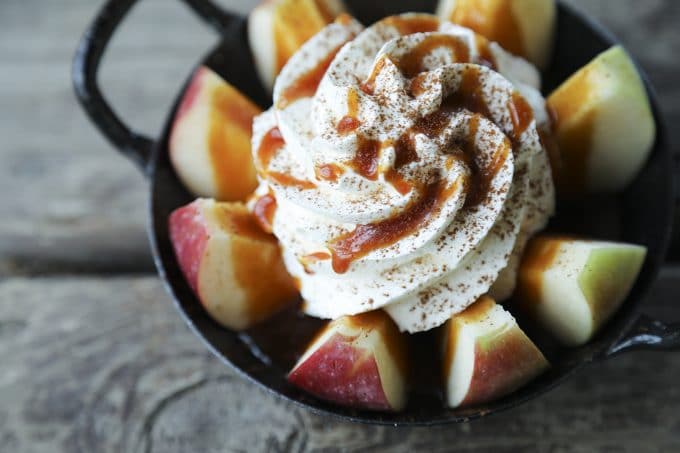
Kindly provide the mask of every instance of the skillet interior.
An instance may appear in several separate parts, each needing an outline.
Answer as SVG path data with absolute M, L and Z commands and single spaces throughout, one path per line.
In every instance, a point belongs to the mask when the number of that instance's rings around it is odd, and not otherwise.
M 517 405 L 553 387 L 575 370 L 606 353 L 634 320 L 638 308 L 654 279 L 665 254 L 671 221 L 672 191 L 670 152 L 666 144 L 662 120 L 648 84 L 658 127 L 657 141 L 651 158 L 638 178 L 625 192 L 616 196 L 600 197 L 576 204 L 558 204 L 558 211 L 550 229 L 641 244 L 648 246 L 648 257 L 633 291 L 621 309 L 592 342 L 582 348 L 558 349 L 523 322 L 522 327 L 542 346 L 553 366 L 549 372 L 514 394 L 481 407 L 453 410 L 445 408 L 436 393 L 414 390 L 407 410 L 397 414 L 362 412 L 325 403 L 288 384 L 285 377 L 296 357 L 321 322 L 297 315 L 293 309 L 244 334 L 237 334 L 219 326 L 208 317 L 186 283 L 177 264 L 168 235 L 167 218 L 173 210 L 192 200 L 175 175 L 168 158 L 167 142 L 176 104 L 170 114 L 162 135 L 155 147 L 150 167 L 151 189 L 150 237 L 157 267 L 185 320 L 196 333 L 222 361 L 233 366 L 250 380 L 277 394 L 317 411 L 356 421 L 401 425 L 424 425 L 460 421 L 478 417 Z M 572 9 L 560 4 L 558 20 L 558 34 L 552 66 L 544 76 L 544 85 L 547 92 L 616 41 L 608 33 Z M 258 82 L 248 50 L 245 21 L 232 36 L 228 36 L 202 61 L 261 105 L 268 108 L 267 96 Z M 349 0 L 348 4 L 356 16 L 366 25 L 385 15 L 406 11 L 433 11 L 435 1 L 391 1 L 377 7 L 370 2 Z M 429 342 L 427 338 L 417 338 L 416 342 Z

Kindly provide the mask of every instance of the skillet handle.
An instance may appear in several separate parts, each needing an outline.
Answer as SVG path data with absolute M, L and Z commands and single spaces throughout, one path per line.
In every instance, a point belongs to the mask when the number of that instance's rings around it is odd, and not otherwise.
M 645 315 L 641 315 L 622 338 L 605 353 L 605 357 L 611 357 L 623 352 L 638 350 L 663 350 L 680 351 L 680 323 L 664 324 Z
M 100 91 L 97 80 L 99 64 L 112 36 L 125 16 L 138 0 L 108 0 L 86 31 L 78 44 L 72 67 L 72 77 L 75 93 L 81 105 L 91 120 L 105 137 L 124 155 L 129 158 L 146 174 L 153 143 L 151 139 L 127 126 L 113 110 Z M 182 0 L 188 5 L 201 17 L 220 33 L 226 32 L 232 25 L 237 24 L 236 16 L 225 12 L 210 0 Z

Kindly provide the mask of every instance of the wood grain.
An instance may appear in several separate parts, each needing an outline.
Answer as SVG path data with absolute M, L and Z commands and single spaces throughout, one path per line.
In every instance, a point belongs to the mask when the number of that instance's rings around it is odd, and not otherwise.
M 0 452 L 66 451 L 70 452 L 117 451 L 134 452 L 289 451 L 449 451 L 453 447 L 461 451 L 624 451 L 639 452 L 680 451 L 680 388 L 677 384 L 680 368 L 677 356 L 669 353 L 631 353 L 591 367 L 547 395 L 517 409 L 469 424 L 431 428 L 399 429 L 351 424 L 315 415 L 271 395 L 236 375 L 213 358 L 182 322 L 155 277 L 84 278 L 11 278 L 0 284 Z M 669 290 L 680 276 L 680 268 L 665 273 L 649 304 L 651 313 L 680 319 L 680 308 Z
M 470 424 L 426 429 L 397 429 L 349 424 L 314 415 L 282 401 L 237 376 L 212 357 L 180 319 L 153 272 L 146 239 L 146 183 L 135 168 L 119 156 L 90 125 L 71 94 L 70 65 L 76 41 L 103 1 L 83 0 L 1 0 L 0 5 L 0 138 L 0 440 L 0 452 L 63 452 L 364 451 L 591 451 L 680 452 L 680 362 L 675 354 L 633 353 L 593 366 L 549 394 L 518 409 Z M 176 1 L 142 0 L 116 37 L 102 67 L 100 82 L 113 105 L 135 128 L 152 136 L 158 133 L 173 98 L 193 66 L 217 38 Z M 670 125 L 680 121 L 680 87 L 677 83 L 680 3 L 661 0 L 617 0 L 570 0 L 609 26 L 641 62 L 661 95 L 662 108 Z M 676 295 L 680 268 L 666 270 L 645 310 L 662 319 L 680 319 Z M 253 0 L 221 1 L 224 5 L 245 12 Z M 671 145 L 680 150 L 680 129 L 671 127 Z

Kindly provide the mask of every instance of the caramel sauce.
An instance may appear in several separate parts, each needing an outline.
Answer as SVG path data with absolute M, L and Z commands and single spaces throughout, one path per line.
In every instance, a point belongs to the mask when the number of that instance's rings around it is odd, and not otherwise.
M 503 0 L 492 2 L 473 0 L 457 0 L 451 16 L 451 21 L 471 29 L 492 41 L 498 42 L 503 48 L 516 55 L 526 56 L 522 35 L 512 8 L 513 0 Z
M 463 108 L 468 110 L 473 113 L 478 113 L 490 119 L 491 115 L 488 105 L 484 99 L 483 86 L 480 79 L 480 71 L 475 67 L 471 67 L 462 74 L 462 79 L 457 91 L 448 96 L 442 103 L 442 110 L 447 111 L 455 111 Z
M 360 84 L 360 88 L 365 94 L 373 95 L 375 91 L 375 82 L 378 75 L 384 67 L 386 63 L 386 57 L 382 57 L 377 61 L 367 79 Z
M 337 24 L 344 25 L 348 25 L 352 22 L 353 18 L 352 16 L 346 13 L 341 13 L 341 14 L 337 16 L 334 22 Z
M 385 179 L 389 184 L 393 186 L 395 190 L 402 195 L 406 195 L 411 191 L 413 187 L 411 183 L 406 180 L 399 172 L 394 169 L 389 169 L 385 174 Z
M 273 220 L 277 207 L 277 203 L 273 194 L 269 193 L 259 198 L 254 205 L 253 209 L 253 213 L 261 228 L 268 233 L 272 233 Z
M 272 127 L 263 137 L 256 154 L 259 162 L 259 165 L 262 171 L 267 171 L 272 158 L 285 144 L 283 137 L 279 128 L 277 127 Z
M 211 101 L 211 105 L 207 143 L 216 187 L 218 200 L 241 200 L 256 188 L 255 172 L 253 167 L 250 141 L 253 117 L 260 113 L 260 109 L 231 86 L 225 84 L 215 89 Z
M 416 33 L 432 32 L 437 30 L 440 24 L 439 20 L 435 16 L 423 15 L 419 15 L 417 16 L 408 18 L 400 16 L 392 16 L 385 19 L 382 22 L 387 25 L 395 27 L 401 35 L 408 35 Z
M 289 85 L 282 93 L 277 103 L 277 108 L 282 109 L 286 107 L 301 98 L 310 97 L 314 95 L 322 79 L 336 55 L 345 43 L 343 43 L 334 49 L 322 60 L 314 67 L 306 73 L 301 76 Z
M 491 53 L 490 42 L 483 36 L 476 33 L 475 38 L 476 47 L 478 52 L 478 64 L 489 67 L 490 69 L 497 70 L 497 63 L 495 58 L 492 52 Z
M 544 271 L 553 264 L 560 250 L 560 243 L 559 239 L 553 238 L 535 238 L 528 243 L 519 269 L 517 290 L 518 298 L 522 304 L 535 304 L 540 303 L 542 296 L 542 281 Z
M 359 95 L 356 90 L 350 88 L 348 93 L 347 100 L 348 113 L 340 120 L 337 126 L 337 132 L 344 135 L 357 129 L 361 123 L 357 118 L 358 114 Z
M 283 186 L 296 187 L 303 190 L 307 190 L 316 188 L 316 185 L 310 181 L 298 179 L 291 176 L 285 173 L 277 172 L 268 172 L 267 178 Z
M 309 274 L 313 274 L 313 271 L 309 267 L 310 264 L 320 261 L 331 259 L 331 255 L 326 252 L 315 252 L 310 254 L 305 255 L 300 259 L 300 263 L 302 266 L 305 273 Z
M 408 344 L 406 340 L 405 334 L 401 333 L 395 323 L 384 311 L 381 309 L 346 317 L 348 324 L 367 333 L 373 330 L 378 331 L 384 340 L 384 343 L 390 355 L 403 376 L 407 376 L 409 371 L 408 362 Z
M 241 209 L 234 209 L 234 204 L 226 204 L 224 205 L 218 205 L 214 212 L 214 218 L 220 226 L 220 229 L 235 233 L 236 235 L 246 237 L 260 241 L 271 242 L 277 241 L 272 235 L 265 232 L 260 226 L 257 220 L 245 207 L 241 206 Z
M 410 82 L 409 88 L 409 92 L 411 96 L 416 97 L 426 92 L 426 88 L 424 82 L 426 79 L 426 74 L 422 74 L 414 77 Z
M 527 101 L 516 91 L 515 91 L 507 105 L 513 126 L 513 138 L 515 141 L 519 141 L 521 135 L 529 126 L 534 118 L 533 111 Z
M 319 179 L 327 180 L 335 183 L 344 172 L 343 168 L 335 164 L 331 163 L 319 166 L 316 170 L 316 174 Z
M 442 34 L 436 34 L 427 37 L 411 50 L 397 59 L 392 60 L 394 63 L 407 78 L 412 78 L 425 70 L 425 59 L 435 48 L 446 48 L 450 50 L 454 53 L 456 62 L 470 62 L 470 52 L 466 42 L 458 37 Z
M 440 202 L 445 190 L 443 179 L 425 186 L 421 197 L 409 206 L 401 213 L 393 217 L 369 224 L 359 225 L 352 231 L 344 234 L 332 240 L 329 245 L 332 253 L 332 265 L 335 273 L 345 273 L 348 269 L 351 262 L 366 255 L 376 249 L 392 245 L 405 236 L 414 232 L 428 221 Z
M 356 172 L 367 179 L 375 181 L 378 175 L 378 163 L 380 152 L 380 142 L 376 140 L 367 138 L 361 135 L 357 136 L 357 151 L 351 163 Z

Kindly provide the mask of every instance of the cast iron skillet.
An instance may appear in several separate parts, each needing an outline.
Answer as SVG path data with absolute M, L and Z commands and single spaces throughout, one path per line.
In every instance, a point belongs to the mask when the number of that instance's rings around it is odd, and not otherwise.
M 100 131 L 120 152 L 134 161 L 150 180 L 149 236 L 156 266 L 179 311 L 190 327 L 219 359 L 238 370 L 245 377 L 274 393 L 315 411 L 352 421 L 399 425 L 429 425 L 465 421 L 516 406 L 554 387 L 590 362 L 602 360 L 621 352 L 637 349 L 680 349 L 680 324 L 666 324 L 637 313 L 654 280 L 665 256 L 671 228 L 673 201 L 673 180 L 671 154 L 667 144 L 664 126 L 653 90 L 646 80 L 658 129 L 654 150 L 642 173 L 623 194 L 595 199 L 577 205 L 559 204 L 557 216 L 551 224 L 552 229 L 647 245 L 648 256 L 636 285 L 620 310 L 591 343 L 579 348 L 561 349 L 535 336 L 553 365 L 549 372 L 512 395 L 479 407 L 454 410 L 445 408 L 439 396 L 426 385 L 416 388 L 405 411 L 393 414 L 356 411 L 323 402 L 288 384 L 285 376 L 300 349 L 319 325 L 316 321 L 302 318 L 292 310 L 247 333 L 239 334 L 220 327 L 208 317 L 186 283 L 176 261 L 168 235 L 167 220 L 172 210 L 192 200 L 178 180 L 168 160 L 167 141 L 177 101 L 158 140 L 154 141 L 132 130 L 117 117 L 101 94 L 97 82 L 97 72 L 100 60 L 114 31 L 136 0 L 109 0 L 81 39 L 74 61 L 73 74 L 75 90 L 82 105 Z M 222 42 L 201 60 L 264 107 L 268 106 L 268 97 L 258 82 L 247 45 L 245 19 L 223 11 L 208 0 L 183 0 L 222 35 Z M 559 4 L 558 33 L 552 66 L 543 77 L 547 92 L 597 54 L 616 43 L 616 39 L 600 26 L 565 4 Z M 367 24 L 387 15 L 408 11 L 433 11 L 435 2 L 418 0 L 372 2 L 348 0 L 348 5 L 358 19 Z M 291 334 L 290 322 L 295 322 L 296 331 Z

